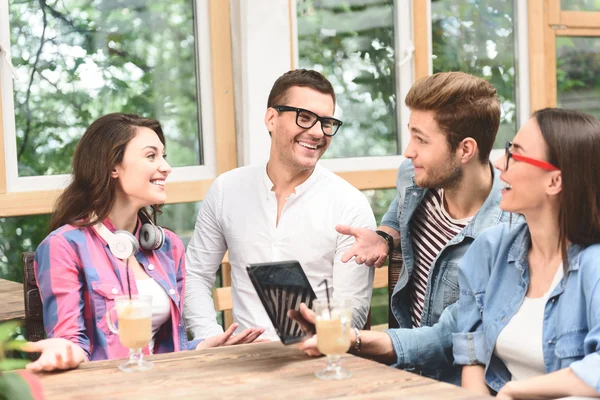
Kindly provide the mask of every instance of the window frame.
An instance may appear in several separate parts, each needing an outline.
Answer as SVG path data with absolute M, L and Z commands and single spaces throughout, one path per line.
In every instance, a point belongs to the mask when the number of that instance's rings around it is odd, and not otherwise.
M 540 72 L 531 76 L 530 85 L 532 112 L 547 107 L 557 107 L 557 94 L 556 39 L 560 36 L 571 36 L 600 37 L 600 11 L 572 11 L 562 10 L 560 6 L 560 0 L 529 0 L 529 48 L 540 50 L 530 55 L 531 70 Z
M 235 119 L 231 117 L 234 113 L 233 86 L 231 54 L 230 14 L 229 3 L 218 0 L 198 0 L 193 2 L 195 9 L 196 50 L 198 55 L 197 72 L 202 89 L 198 94 L 201 104 L 202 142 L 205 164 L 201 166 L 174 167 L 167 185 L 169 196 L 168 203 L 192 202 L 202 200 L 215 177 L 226 171 L 237 167 L 237 153 L 235 139 Z M 16 160 L 16 138 L 14 118 L 12 75 L 2 53 L 0 59 L 0 217 L 50 213 L 55 201 L 68 181 L 70 175 L 18 177 L 18 166 Z M 0 2 L 0 41 L 9 52 L 8 2 Z
M 261 7 L 247 7 L 241 1 L 238 20 L 233 23 L 239 27 L 238 33 L 240 42 L 237 50 L 240 61 L 240 72 L 236 77 L 236 84 L 241 97 L 238 104 L 238 117 L 240 121 L 240 165 L 267 162 L 271 139 L 265 131 L 263 119 L 268 91 L 275 79 L 288 70 L 298 66 L 298 49 L 296 7 L 296 0 L 288 0 L 287 4 L 276 0 L 262 1 Z M 397 96 L 402 100 L 416 79 L 432 74 L 431 0 L 416 0 L 410 1 L 396 0 L 394 4 L 396 39 Z M 398 167 L 405 158 L 402 153 L 409 140 L 407 125 L 410 112 L 400 100 L 398 108 L 400 154 L 393 156 L 355 157 L 321 160 L 320 164 L 341 176 L 358 189 L 381 189 L 394 187 Z M 528 120 L 530 109 L 528 90 L 529 80 L 528 48 L 526 39 L 527 9 L 526 4 L 515 2 L 517 18 L 515 22 L 516 59 L 518 75 L 517 92 L 517 122 Z M 493 149 L 490 159 L 494 160 L 503 155 L 503 149 Z M 401 63 L 409 53 L 412 53 L 410 62 Z M 260 31 L 251 30 L 260 23 Z M 410 7 L 410 12 L 406 13 L 406 6 Z M 281 34 L 287 30 L 289 35 Z

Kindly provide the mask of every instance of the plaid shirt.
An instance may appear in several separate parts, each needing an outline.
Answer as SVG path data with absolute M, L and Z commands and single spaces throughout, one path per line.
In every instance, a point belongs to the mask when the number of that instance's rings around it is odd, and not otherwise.
M 35 273 L 43 304 L 43 318 L 47 336 L 67 339 L 80 346 L 85 352 L 89 360 L 102 360 L 128 357 L 129 351 L 108 328 L 105 313 L 115 305 L 115 297 L 127 294 L 126 264 L 111 253 L 107 244 L 91 226 L 82 228 L 69 225 L 64 225 L 48 235 L 37 249 L 35 256 Z M 160 249 L 151 252 L 140 250 L 135 257 L 147 274 L 163 288 L 171 300 L 171 318 L 155 335 L 154 353 L 163 353 L 196 348 L 198 341 L 188 342 L 182 316 L 185 286 L 185 266 L 184 247 L 180 239 L 172 232 L 165 230 L 166 240 Z M 130 269 L 129 274 L 132 295 L 138 293 L 134 275 Z M 102 222 L 112 233 L 117 229 L 108 218 Z M 142 221 L 138 221 L 135 235 L 138 239 Z M 147 346 L 143 353 L 150 354 Z

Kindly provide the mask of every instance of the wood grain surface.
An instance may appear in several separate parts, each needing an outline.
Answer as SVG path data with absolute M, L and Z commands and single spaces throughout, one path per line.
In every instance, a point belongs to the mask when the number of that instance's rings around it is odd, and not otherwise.
M 314 372 L 324 367 L 326 359 L 309 357 L 292 346 L 285 346 L 278 342 L 271 342 L 150 356 L 155 368 L 147 372 L 124 373 L 116 368 L 123 360 L 92 362 L 84 364 L 75 370 L 41 375 L 47 399 L 218 399 L 277 399 L 282 398 L 305 399 L 325 399 L 336 398 L 357 399 L 410 398 L 429 399 L 483 399 L 489 397 L 476 395 L 461 388 L 396 369 L 348 354 L 342 357 L 342 365 L 352 371 L 352 378 L 340 381 L 321 381 L 315 377 Z

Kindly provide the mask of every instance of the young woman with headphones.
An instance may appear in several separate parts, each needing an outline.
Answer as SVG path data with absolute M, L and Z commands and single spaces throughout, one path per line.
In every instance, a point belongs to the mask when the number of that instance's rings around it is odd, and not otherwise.
M 147 207 L 155 214 L 166 201 L 165 181 L 172 170 L 164 155 L 165 139 L 159 122 L 132 114 L 114 113 L 99 118 L 86 130 L 74 153 L 72 180 L 57 202 L 51 221 L 51 232 L 38 247 L 35 258 L 35 272 L 43 303 L 44 323 L 48 339 L 29 344 L 25 350 L 41 352 L 40 358 L 27 367 L 32 370 L 73 369 L 83 361 L 125 358 L 130 353 L 109 329 L 105 314 L 113 307 L 117 296 L 141 294 L 152 298 L 152 341 L 144 350 L 145 354 L 197 349 L 224 345 L 253 342 L 264 330 L 251 328 L 236 336 L 232 335 L 238 324 L 232 325 L 225 333 L 199 341 L 188 341 L 182 315 L 185 292 L 185 249 L 180 239 L 173 232 L 154 225 Z

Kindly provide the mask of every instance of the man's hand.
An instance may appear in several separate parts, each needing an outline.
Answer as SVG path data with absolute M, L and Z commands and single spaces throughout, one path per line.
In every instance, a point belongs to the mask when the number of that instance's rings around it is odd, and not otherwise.
M 288 311 L 288 315 L 299 323 L 302 329 L 309 336 L 302 342 L 297 344 L 296 347 L 310 356 L 321 356 L 322 354 L 317 347 L 317 337 L 315 333 L 314 327 L 316 323 L 316 314 L 303 303 L 301 303 L 299 312 L 295 310 Z
M 38 360 L 27 364 L 26 369 L 35 372 L 61 370 L 65 370 L 77 368 L 79 364 L 87 361 L 85 353 L 81 347 L 66 339 L 60 338 L 51 338 L 33 342 L 29 342 L 22 346 L 22 350 L 26 352 L 40 352 L 41 354 Z
M 389 249 L 387 241 L 371 229 L 363 228 L 358 228 L 345 225 L 336 225 L 335 230 L 341 234 L 354 236 L 355 241 L 351 248 L 343 254 L 341 261 L 345 263 L 354 257 L 357 264 L 365 264 L 370 267 L 374 266 L 378 268 L 384 265 L 387 258 Z
M 312 328 L 307 324 L 316 325 L 316 314 L 303 303 L 300 306 L 300 311 L 290 310 L 287 315 L 296 320 L 300 324 L 302 329 L 306 332 L 310 332 Z M 317 343 L 317 334 L 313 335 L 309 334 L 308 338 L 302 342 L 297 344 L 296 347 L 310 356 L 322 356 L 323 354 L 318 350 Z M 356 341 L 354 330 L 350 330 L 352 344 Z
M 261 342 L 264 340 L 257 340 L 260 335 L 264 332 L 264 328 L 249 328 L 237 335 L 233 334 L 239 323 L 234 323 L 223 333 L 218 335 L 208 337 L 197 345 L 196 350 L 222 346 L 227 346 L 231 345 L 244 344 L 256 342 Z

